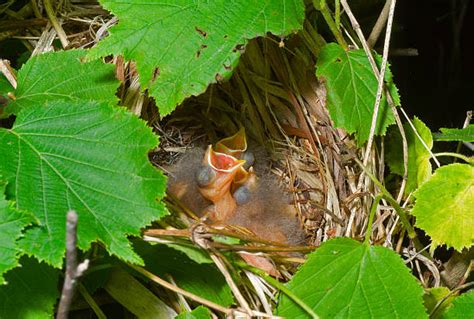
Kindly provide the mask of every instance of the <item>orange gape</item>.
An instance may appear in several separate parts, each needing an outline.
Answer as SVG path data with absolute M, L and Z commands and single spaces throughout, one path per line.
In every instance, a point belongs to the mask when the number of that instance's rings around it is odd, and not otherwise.
M 207 199 L 214 204 L 208 208 L 209 218 L 214 222 L 224 222 L 231 218 L 235 211 L 237 206 L 236 202 L 231 194 L 231 186 L 235 176 L 240 170 L 245 162 L 242 160 L 238 160 L 232 156 L 213 151 L 212 145 L 209 145 L 203 160 L 203 168 L 210 167 L 214 173 L 214 174 L 210 181 L 205 185 L 198 188 L 203 197 Z

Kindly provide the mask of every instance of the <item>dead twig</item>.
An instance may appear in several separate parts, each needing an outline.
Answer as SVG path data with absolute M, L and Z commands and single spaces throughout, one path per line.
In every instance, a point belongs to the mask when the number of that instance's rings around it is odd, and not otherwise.
M 391 0 L 390 9 L 387 24 L 384 45 L 382 62 L 379 74 L 378 75 L 378 85 L 375 102 L 370 131 L 369 138 L 367 144 L 366 150 L 363 161 L 364 165 L 367 165 L 368 161 L 371 151 L 379 112 L 380 104 L 384 86 L 384 80 L 387 62 L 390 40 L 393 19 L 396 2 L 396 0 Z
M 390 92 L 386 90 L 387 101 L 391 108 L 397 125 L 399 129 L 402 139 L 403 154 L 404 168 L 404 173 L 399 193 L 397 197 L 397 203 L 399 203 L 403 196 L 408 174 L 408 145 L 406 136 L 403 125 L 399 116 L 394 102 Z M 346 0 L 341 0 L 341 3 L 348 16 L 352 26 L 361 41 L 362 45 L 371 65 L 372 69 L 374 73 L 377 78 L 379 77 L 379 71 L 360 27 Z
M 76 246 L 77 238 L 77 227 L 78 217 L 76 211 L 70 211 L 67 213 L 66 230 L 66 272 L 62 292 L 58 309 L 56 319 L 65 319 L 67 318 L 77 280 L 84 272 L 88 268 L 89 260 L 87 259 L 79 265 L 77 263 L 77 250 Z
M 61 25 L 58 20 L 54 11 L 50 0 L 43 0 L 44 8 L 51 23 L 57 34 L 64 49 L 69 45 L 69 41 L 67 40 L 67 36 Z
M 10 83 L 15 90 L 17 87 L 17 83 L 16 76 L 13 70 L 10 66 L 10 64 L 8 60 L 6 60 L 0 59 L 0 71 Z
M 374 47 L 384 27 L 389 15 L 389 11 L 391 6 L 391 0 L 386 0 L 385 4 L 372 30 L 367 41 L 368 44 L 370 48 Z

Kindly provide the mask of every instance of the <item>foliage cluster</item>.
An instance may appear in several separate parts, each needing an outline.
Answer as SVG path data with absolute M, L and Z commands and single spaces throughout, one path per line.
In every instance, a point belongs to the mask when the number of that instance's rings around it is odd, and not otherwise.
M 99 287 L 104 287 L 110 295 L 128 305 L 123 288 L 113 284 L 120 281 L 140 296 L 145 296 L 144 285 L 122 270 L 126 264 L 144 266 L 159 277 L 171 274 L 178 286 L 223 307 L 229 307 L 235 303 L 231 290 L 205 251 L 180 245 L 150 245 L 130 237 L 140 237 L 142 229 L 161 220 L 169 214 L 162 200 L 166 190 L 166 177 L 148 161 L 147 153 L 158 145 L 158 138 L 145 122 L 124 108 L 115 93 L 122 83 L 115 77 L 113 64 L 105 63 L 111 55 L 134 61 L 140 77 L 141 90 L 153 97 L 162 117 L 168 115 L 188 96 L 202 94 L 210 84 L 224 81 L 231 76 L 248 41 L 270 33 L 283 38 L 303 29 L 305 8 L 302 0 L 272 0 L 258 1 L 249 5 L 247 1 L 153 1 L 133 3 L 113 0 L 100 0 L 102 6 L 118 17 L 119 23 L 109 29 L 110 34 L 90 49 L 63 50 L 32 56 L 16 73 L 17 84 L 15 88 L 4 78 L 0 78 L 0 94 L 8 101 L 0 109 L 0 118 L 14 118 L 13 126 L 0 128 L 0 312 L 0 318 L 50 318 L 54 313 L 66 249 L 66 212 L 74 209 L 79 215 L 78 246 L 85 257 L 98 261 L 97 252 L 102 247 L 108 255 L 86 273 L 79 290 L 88 297 Z M 442 244 L 461 252 L 472 247 L 474 240 L 474 161 L 460 154 L 444 154 L 461 158 L 465 163 L 449 163 L 433 169 L 433 144 L 447 141 L 474 142 L 473 124 L 461 129 L 443 129 L 435 134 L 417 117 L 403 124 L 404 136 L 396 129 L 394 109 L 402 104 L 388 67 L 385 73 L 381 98 L 378 102 L 378 79 L 364 49 L 348 49 L 334 23 L 340 21 L 339 12 L 332 13 L 322 0 L 315 5 L 320 18 L 324 17 L 338 43 L 327 43 L 319 53 L 314 74 L 326 84 L 327 106 L 335 126 L 353 134 L 360 150 L 375 136 L 377 146 L 385 139 L 387 164 L 391 173 L 407 177 L 405 191 L 406 207 L 401 207 L 385 184 L 364 170 L 377 186 L 364 242 L 342 237 L 329 240 L 307 256 L 307 260 L 283 289 L 274 313 L 288 318 L 331 317 L 360 318 L 376 317 L 426 318 L 438 302 L 429 307 L 422 301 L 428 294 L 398 254 L 390 248 L 371 244 L 370 237 L 374 214 L 382 201 L 391 205 L 400 218 L 400 225 L 415 245 L 419 242 L 414 226 L 431 238 L 431 251 Z M 458 318 L 474 311 L 474 293 L 470 292 L 450 300 L 451 306 L 442 308 L 445 318 Z M 193 310 L 180 314 L 177 318 L 210 318 L 210 309 L 200 306 Z M 166 304 L 150 307 L 158 299 L 152 294 L 142 302 L 155 311 L 174 312 Z M 376 64 L 381 65 L 384 58 L 372 52 Z M 372 127 L 376 100 L 379 108 Z M 408 143 L 404 160 L 403 137 Z M 453 294 L 458 291 L 448 291 L 437 299 Z

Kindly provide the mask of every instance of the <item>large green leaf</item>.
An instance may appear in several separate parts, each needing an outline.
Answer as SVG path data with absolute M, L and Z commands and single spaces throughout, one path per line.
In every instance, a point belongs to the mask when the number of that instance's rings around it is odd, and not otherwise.
M 165 215 L 165 208 L 156 200 L 165 194 L 165 177 L 148 162 L 147 152 L 157 144 L 157 138 L 143 122 L 124 109 L 113 107 L 105 103 L 56 101 L 42 107 L 25 108 L 21 110 L 12 130 L 0 129 L 0 173 L 8 180 L 7 195 L 16 199 L 17 208 L 33 212 L 42 224 L 28 230 L 19 242 L 24 251 L 57 267 L 61 266 L 65 248 L 65 227 L 67 210 L 73 209 L 78 212 L 78 244 L 81 249 L 87 249 L 93 241 L 102 242 L 111 253 L 124 260 L 135 263 L 142 263 L 140 257 L 133 253 L 126 235 L 139 235 L 140 228 Z
M 111 35 L 99 43 L 91 52 L 89 56 L 95 58 L 111 54 L 122 55 L 128 60 L 136 61 L 142 87 L 150 92 L 155 99 L 162 115 L 167 115 L 186 97 L 202 93 L 210 83 L 222 78 L 227 78 L 237 64 L 241 49 L 248 39 L 264 35 L 269 32 L 282 36 L 301 28 L 304 18 L 304 4 L 302 0 L 265 0 L 250 2 L 246 0 L 218 0 L 208 1 L 186 0 L 148 0 L 140 1 L 100 0 L 103 6 L 119 17 L 119 23 L 110 29 Z
M 3 276 L 5 272 L 17 266 L 20 251 L 17 247 L 16 242 L 20 236 L 23 228 L 33 223 L 35 219 L 33 215 L 27 212 L 17 210 L 15 207 L 13 202 L 6 200 L 4 195 L 5 185 L 0 182 L 0 285 L 5 283 Z
M 59 292 L 57 287 L 59 274 L 58 271 L 42 263 L 38 263 L 36 260 L 24 257 L 20 261 L 22 266 L 8 272 L 5 277 L 8 284 L 0 287 L 0 318 L 5 319 L 35 319 L 52 318 L 54 313 L 54 306 L 59 296 Z
M 453 141 L 470 142 L 474 142 L 474 124 L 469 124 L 466 128 L 460 129 L 446 128 L 442 128 L 440 129 L 441 133 L 435 133 L 434 136 L 437 141 Z
M 431 178 L 418 189 L 414 194 L 416 201 L 412 213 L 416 218 L 416 226 L 426 231 L 433 241 L 433 246 L 441 244 L 445 244 L 449 247 L 453 247 L 460 252 L 465 247 L 470 247 L 474 242 L 474 167 L 467 164 L 451 164 L 437 169 Z
M 359 145 L 363 144 L 368 139 L 370 131 L 378 83 L 363 49 L 348 52 L 335 43 L 330 43 L 323 48 L 318 58 L 316 70 L 316 75 L 325 80 L 327 91 L 327 103 L 331 117 L 337 127 L 343 128 L 350 133 L 355 133 Z M 375 132 L 376 135 L 384 135 L 387 127 L 394 123 L 394 118 L 385 96 L 383 96 L 380 105 Z M 385 77 L 386 83 L 396 104 L 400 104 L 397 90 L 392 81 L 391 72 L 387 66 Z
M 288 288 L 322 318 L 427 318 L 422 301 L 423 290 L 396 253 L 384 247 L 366 245 L 348 238 L 338 238 L 326 242 L 312 254 L 288 284 Z M 308 318 L 307 314 L 287 297 L 283 296 L 278 307 L 278 314 L 287 318 Z
M 430 178 L 432 171 L 432 167 L 430 161 L 431 156 L 429 151 L 425 148 L 420 140 L 415 134 L 408 122 L 404 126 L 408 147 L 408 176 L 406 188 L 406 193 L 410 193 L 415 190 L 423 183 Z M 394 129 L 388 134 L 387 143 L 387 154 L 386 159 L 392 173 L 403 176 L 404 172 L 403 151 L 401 135 L 396 127 L 391 127 Z M 418 133 L 430 150 L 432 149 L 433 143 L 431 132 L 427 126 L 415 116 L 412 122 Z
M 233 303 L 233 298 L 229 287 L 221 274 L 213 265 L 203 264 L 199 264 L 190 259 L 183 253 L 163 245 L 152 245 L 138 240 L 135 244 L 136 251 L 142 256 L 145 262 L 146 269 L 155 274 L 163 277 L 168 274 L 174 279 L 178 286 L 195 294 L 226 307 Z
M 442 317 L 444 319 L 457 319 L 474 318 L 474 289 L 458 297 L 453 300 L 452 305 Z
M 119 85 L 119 81 L 115 79 L 114 70 L 114 65 L 110 64 L 105 64 L 98 60 L 86 63 L 81 62 L 87 51 L 83 50 L 67 50 L 69 51 L 50 52 L 30 58 L 27 63 L 22 66 L 18 73 L 18 82 L 17 89 L 13 92 L 15 96 L 15 100 L 11 101 L 6 109 L 6 113 L 17 113 L 20 108 L 32 106 L 41 105 L 48 101 L 60 99 L 70 101 L 79 99 L 86 100 L 102 101 L 116 104 L 117 100 L 115 93 Z

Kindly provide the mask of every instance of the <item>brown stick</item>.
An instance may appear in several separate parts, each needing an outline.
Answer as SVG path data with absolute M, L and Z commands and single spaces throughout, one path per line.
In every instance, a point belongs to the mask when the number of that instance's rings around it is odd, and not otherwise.
M 66 230 L 66 269 L 64 282 L 60 301 L 57 313 L 56 319 L 67 319 L 77 280 L 83 273 L 87 269 L 89 260 L 86 259 L 83 263 L 77 265 L 77 250 L 76 246 L 77 238 L 77 227 L 78 217 L 76 211 L 70 211 L 67 213 Z

